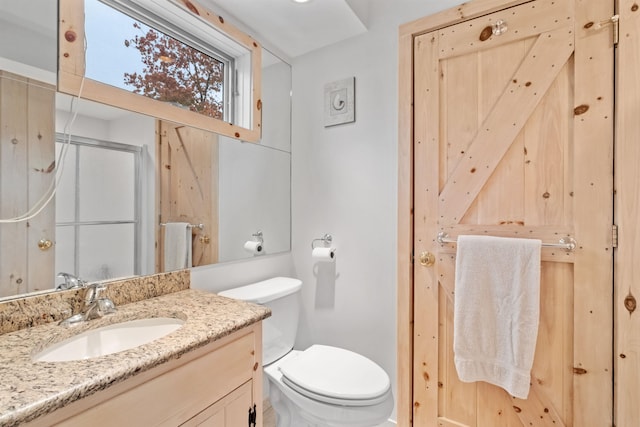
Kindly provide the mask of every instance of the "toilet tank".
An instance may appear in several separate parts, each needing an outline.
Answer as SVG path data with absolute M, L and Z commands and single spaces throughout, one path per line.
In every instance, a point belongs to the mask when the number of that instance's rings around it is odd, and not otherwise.
M 263 321 L 263 367 L 287 354 L 293 348 L 298 326 L 300 307 L 300 290 L 303 283 L 298 279 L 283 277 L 277 277 L 224 291 L 218 295 L 268 306 L 272 312 L 271 316 Z

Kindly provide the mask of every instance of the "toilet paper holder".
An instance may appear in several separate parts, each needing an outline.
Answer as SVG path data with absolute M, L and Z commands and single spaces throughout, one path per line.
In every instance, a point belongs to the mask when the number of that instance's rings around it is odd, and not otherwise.
M 252 236 L 254 239 L 254 241 L 257 241 L 261 243 L 264 243 L 263 235 L 262 231 L 257 231 L 257 232 L 252 234 Z
M 326 234 L 321 238 L 313 239 L 311 243 L 311 246 L 312 250 L 315 249 L 315 243 L 319 241 L 322 241 L 326 247 L 327 246 L 330 245 L 332 241 L 332 237 L 330 234 Z

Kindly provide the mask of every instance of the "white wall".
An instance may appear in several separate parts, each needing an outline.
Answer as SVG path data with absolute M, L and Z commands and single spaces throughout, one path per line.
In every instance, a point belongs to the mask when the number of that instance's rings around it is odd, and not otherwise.
M 318 343 L 340 346 L 363 354 L 380 364 L 390 375 L 395 386 L 396 372 L 396 260 L 397 188 L 397 113 L 398 26 L 404 23 L 459 3 L 453 0 L 434 2 L 407 0 L 365 0 L 369 2 L 368 33 L 311 53 L 293 60 L 293 129 L 292 133 L 293 235 L 293 259 L 296 276 L 303 280 L 303 315 L 296 346 L 302 348 Z M 323 90 L 326 83 L 352 76 L 356 78 L 356 122 L 329 128 L 323 126 Z M 315 264 L 311 258 L 310 242 L 326 233 L 332 233 L 337 253 L 335 264 Z
M 290 252 L 278 254 L 262 256 L 257 258 L 191 268 L 191 287 L 195 289 L 205 290 L 211 292 L 218 292 L 256 282 L 279 276 L 293 277 L 293 272 L 292 261 Z

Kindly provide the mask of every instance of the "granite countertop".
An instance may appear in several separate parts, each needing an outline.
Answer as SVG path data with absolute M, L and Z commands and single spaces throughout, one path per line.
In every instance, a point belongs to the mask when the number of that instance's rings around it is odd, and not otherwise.
M 117 307 L 116 313 L 69 328 L 53 323 L 0 335 L 0 426 L 15 426 L 52 412 L 73 402 L 182 355 L 268 317 L 271 311 L 266 307 L 227 298 L 203 291 L 189 289 Z M 176 317 L 187 321 L 180 329 L 153 342 L 128 350 L 87 360 L 64 362 L 32 362 L 32 355 L 49 345 L 86 330 L 124 321 L 149 317 Z

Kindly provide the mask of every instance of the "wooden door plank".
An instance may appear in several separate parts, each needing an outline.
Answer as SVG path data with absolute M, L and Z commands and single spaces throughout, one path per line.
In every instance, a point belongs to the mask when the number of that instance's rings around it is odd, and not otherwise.
M 51 193 L 55 178 L 55 87 L 35 81 L 30 80 L 28 90 L 27 122 L 28 144 L 28 207 L 36 206 L 38 202 L 46 200 Z M 24 284 L 23 292 L 30 292 L 53 288 L 54 277 L 55 245 L 43 251 L 38 245 L 39 240 L 48 240 L 55 243 L 55 196 L 40 213 L 28 222 L 26 243 L 27 249 L 28 276 Z
M 611 346 L 613 341 L 613 254 L 611 226 L 613 219 L 613 144 L 614 78 L 612 65 L 614 60 L 613 27 L 609 25 L 597 31 L 590 31 L 588 23 L 609 19 L 614 13 L 613 1 L 577 1 L 576 6 L 576 51 L 574 59 L 575 75 L 573 130 L 574 140 L 574 215 L 576 238 L 580 243 L 575 255 L 574 278 L 574 373 L 574 426 L 603 426 L 612 425 L 612 376 L 613 366 Z
M 572 15 L 572 6 L 570 2 L 555 0 L 539 0 L 486 15 L 469 22 L 464 31 L 460 31 L 460 27 L 452 26 L 439 30 L 439 55 L 441 59 L 464 55 L 480 50 L 485 50 L 533 37 L 539 34 L 558 30 L 566 26 Z M 507 31 L 498 36 L 491 36 L 492 33 L 482 34 L 486 29 L 491 27 L 501 19 L 507 26 Z
M 548 400 L 544 392 L 541 391 L 535 379 L 532 379 L 531 387 L 528 399 L 524 400 L 512 397 L 513 403 L 513 410 L 521 421 L 523 426 L 552 427 L 566 427 L 566 425 L 552 404 Z
M 620 0 L 619 5 L 621 41 L 618 45 L 617 64 L 617 84 L 618 114 L 616 122 L 617 134 L 615 159 L 616 167 L 615 197 L 616 215 L 615 221 L 619 228 L 619 236 L 615 268 L 615 347 L 614 354 L 616 378 L 614 387 L 615 405 L 614 417 L 616 426 L 636 425 L 640 419 L 640 406 L 637 399 L 640 394 L 640 341 L 639 337 L 640 325 L 640 312 L 636 309 L 637 300 L 640 296 L 640 269 L 637 264 L 640 259 L 640 227 L 637 222 L 640 209 L 640 192 L 637 187 L 640 180 L 640 121 L 637 113 L 640 94 L 640 13 L 637 0 Z
M 413 311 L 414 302 L 413 283 L 413 208 L 413 75 L 413 36 L 409 34 L 401 34 L 399 41 L 399 59 L 398 86 L 399 90 L 398 157 L 398 204 L 397 273 L 397 373 L 398 384 L 396 408 L 398 425 L 412 426 L 413 395 L 412 391 L 413 337 L 413 326 L 414 322 Z
M 453 224 L 458 223 L 481 190 L 543 96 L 573 51 L 572 27 L 567 27 L 551 33 L 541 34 L 500 98 L 491 114 L 487 117 L 463 158 L 449 178 L 440 195 L 440 224 Z
M 456 7 L 445 10 L 435 15 L 427 16 L 405 24 L 401 28 L 401 33 L 406 34 L 417 35 L 462 22 L 499 10 L 525 3 L 531 2 L 533 0 L 475 0 L 462 3 Z
M 480 95 L 478 70 L 478 56 L 454 58 L 440 62 L 441 72 L 441 83 L 442 91 L 441 106 L 442 134 L 440 139 L 447 143 L 441 143 L 440 166 L 440 189 L 446 183 L 445 179 L 455 168 L 478 130 L 479 122 L 478 99 Z M 460 81 L 465 81 L 464 85 L 460 85 Z
M 491 224 L 522 220 L 524 204 L 522 200 L 526 196 L 523 192 L 524 184 L 523 161 L 524 143 L 523 132 L 519 132 L 487 181 L 483 189 L 469 209 L 464 215 L 462 222 L 486 223 Z M 478 71 L 481 75 L 479 90 L 482 95 L 480 102 L 478 120 L 481 124 L 496 106 L 520 66 L 528 51 L 525 41 L 518 41 L 483 50 L 477 54 L 480 58 L 480 66 Z M 472 216 L 476 221 L 471 220 Z
M 0 76 L 0 152 L 0 218 L 7 219 L 25 214 L 28 210 L 28 183 L 27 179 L 28 171 L 27 158 L 28 154 L 27 121 L 27 78 L 3 72 Z M 0 297 L 24 293 L 28 277 L 27 254 L 27 226 L 26 222 L 0 224 Z
M 425 167 L 431 164 L 433 153 L 438 153 L 439 135 L 439 67 L 437 57 L 437 33 L 430 33 L 416 38 L 414 42 L 414 59 L 416 69 L 425 70 L 420 74 L 414 76 L 414 200 L 415 207 L 414 226 L 414 253 L 419 254 L 425 250 L 436 254 L 437 246 L 435 238 L 437 231 L 438 206 L 437 202 L 439 167 Z M 439 295 L 438 276 L 438 263 L 431 267 L 423 267 L 416 261 L 413 274 L 414 304 L 417 308 L 414 312 L 414 326 L 413 397 L 413 420 L 415 426 L 435 427 L 437 421 L 434 415 L 438 410 L 438 318 Z
M 502 237 L 537 238 L 547 243 L 557 243 L 562 237 L 570 237 L 574 235 L 573 227 L 571 225 L 557 224 L 553 224 L 530 226 L 524 224 L 514 223 L 506 224 L 466 224 L 444 225 L 438 229 L 445 233 L 451 238 L 455 238 L 460 235 L 484 235 Z
M 482 409 L 479 413 L 477 427 L 532 427 L 530 426 L 522 426 L 517 416 L 512 410 L 511 398 L 500 388 L 485 382 L 478 382 L 478 396 L 477 405 Z
M 469 425 L 457 422 L 453 420 L 449 419 L 445 417 L 439 417 L 438 420 L 438 427 L 470 427 Z
M 536 355 L 531 372 L 532 381 L 534 381 L 539 394 L 544 394 L 545 405 L 552 405 L 560 415 L 565 424 L 571 425 L 573 404 L 570 397 L 573 380 L 573 371 L 567 367 L 573 356 L 573 314 L 567 307 L 571 307 L 573 299 L 573 264 L 554 262 L 542 262 L 541 268 L 540 311 L 539 325 L 536 346 Z
M 439 384 L 439 415 L 453 419 L 460 423 L 476 427 L 476 420 L 480 412 L 475 403 L 479 397 L 478 390 L 478 383 L 463 382 L 459 379 L 455 364 L 454 355 L 452 351 L 454 338 L 454 302 L 450 300 L 451 294 L 442 289 L 439 296 L 439 314 L 440 318 L 439 333 L 439 370 L 438 374 Z
M 573 179 L 572 172 L 572 151 L 571 116 L 566 113 L 568 100 L 572 99 L 573 75 L 572 61 L 568 61 L 563 68 L 532 115 L 532 119 L 528 122 L 523 131 L 524 137 L 524 173 L 525 185 L 523 189 L 524 197 L 524 222 L 529 225 L 558 224 L 572 224 L 573 200 L 571 193 Z
M 447 296 L 450 304 L 454 305 L 455 287 L 455 254 L 440 252 L 438 256 L 439 268 L 439 283 L 443 289 L 443 293 Z

